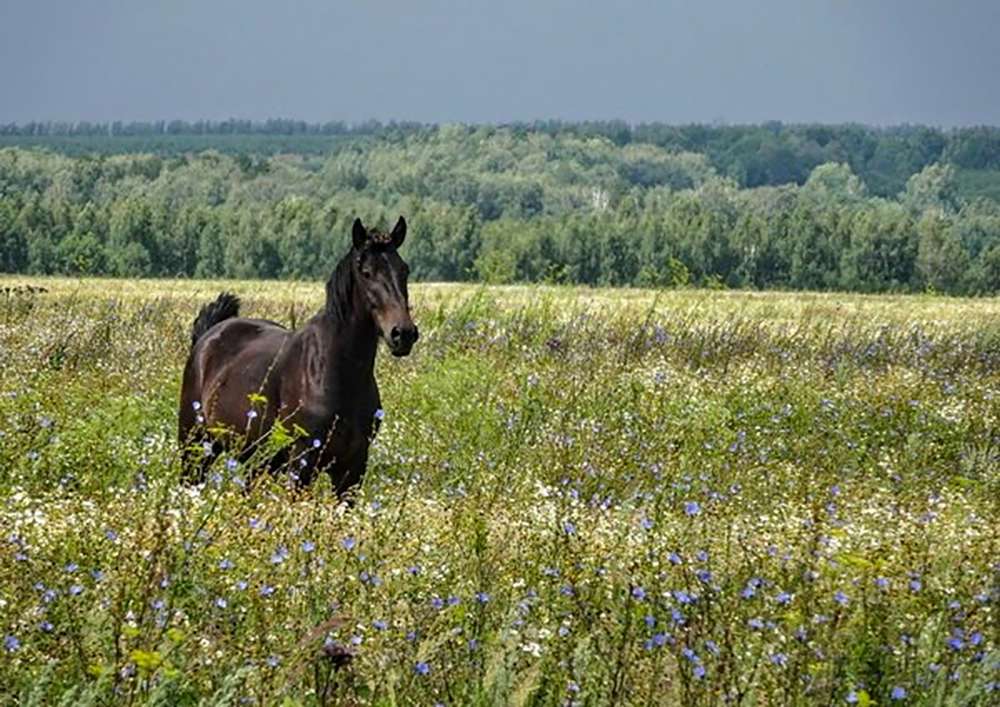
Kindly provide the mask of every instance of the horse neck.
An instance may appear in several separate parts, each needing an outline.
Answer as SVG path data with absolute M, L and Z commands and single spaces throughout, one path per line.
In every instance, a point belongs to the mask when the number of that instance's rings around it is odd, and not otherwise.
M 378 341 L 377 330 L 369 314 L 355 311 L 349 316 L 339 321 L 325 312 L 320 313 L 315 320 L 319 330 L 319 343 L 325 349 L 322 387 L 329 391 L 350 391 L 370 384 L 374 376 L 374 363 Z

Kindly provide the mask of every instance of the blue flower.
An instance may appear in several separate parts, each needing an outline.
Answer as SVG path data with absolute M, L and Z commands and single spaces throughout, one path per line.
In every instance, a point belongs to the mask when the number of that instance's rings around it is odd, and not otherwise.
M 675 552 L 670 552 L 668 555 L 668 560 L 672 563 L 670 564 L 678 565 L 682 564 L 682 560 L 680 556 Z
M 272 668 L 276 668 L 280 663 L 280 659 L 274 655 L 270 655 L 266 660 L 267 665 Z
M 759 618 L 754 617 L 756 618 L 752 618 L 747 622 L 749 627 L 758 630 L 762 630 L 764 627 L 763 621 Z
M 374 418 L 380 421 L 384 420 L 385 414 L 383 408 L 377 408 L 374 413 Z
M 845 606 L 849 603 L 849 599 L 847 595 L 841 591 L 837 591 L 834 595 L 834 601 L 840 605 Z
M 632 589 L 631 593 L 632 597 L 640 601 L 644 599 L 646 595 L 645 590 L 641 586 L 637 586 Z
M 697 515 L 701 512 L 700 504 L 696 501 L 689 501 L 685 503 L 684 508 L 685 514 L 692 517 Z
M 11 634 L 7 634 L 4 638 L 4 646 L 7 651 L 8 652 L 12 653 L 20 649 L 21 645 L 19 639 L 15 636 Z
M 570 521 L 565 521 L 563 525 L 563 530 L 566 535 L 572 535 L 576 533 L 576 526 Z
M 232 472 L 236 470 L 238 466 L 238 462 L 232 458 L 228 458 L 225 463 L 225 466 L 228 471 Z
M 964 643 L 961 639 L 956 637 L 951 637 L 947 642 L 948 646 L 953 650 L 958 651 L 964 647 Z
M 877 587 L 881 589 L 888 589 L 889 585 L 889 580 L 884 577 L 878 577 L 875 581 Z
M 648 518 L 644 517 L 640 522 L 641 527 L 645 530 L 649 530 L 653 528 L 654 524 L 652 520 Z
M 226 570 L 230 569 L 234 566 L 231 560 L 227 558 L 223 558 L 218 565 L 219 569 Z
M 682 605 L 688 605 L 694 603 L 694 599 L 691 595 L 686 592 L 682 590 L 675 590 L 673 593 L 674 598 Z
M 909 583 L 909 587 L 912 592 L 919 592 L 922 588 L 922 581 L 914 577 Z
M 719 655 L 720 651 L 718 645 L 712 640 L 710 639 L 705 641 L 705 645 L 707 650 L 715 656 Z
M 444 601 L 439 597 L 436 596 L 431 599 L 431 604 L 433 608 L 437 609 L 441 609 L 444 605 Z
M 855 704 L 860 700 L 855 690 L 850 690 L 845 697 L 845 701 L 850 704 Z
M 646 615 L 644 618 L 645 625 L 649 628 L 653 628 L 656 624 L 656 620 L 654 616 L 650 615 Z
M 770 655 L 769 659 L 772 664 L 781 667 L 785 667 L 787 664 L 787 658 L 786 654 L 780 652 Z
M 695 678 L 699 680 L 703 679 L 706 673 L 706 669 L 702 664 L 698 664 L 693 668 L 692 673 Z
M 224 609 L 229 605 L 226 599 L 222 597 L 217 597 L 214 602 L 216 607 L 222 609 Z
M 479 592 L 474 596 L 479 603 L 483 604 L 487 603 L 490 599 L 490 595 L 486 592 Z
M 383 631 L 387 629 L 387 623 L 382 620 L 375 620 L 372 624 L 374 628 L 378 630 Z
M 896 686 L 892 688 L 890 695 L 891 699 L 895 701 L 900 701 L 905 699 L 907 695 L 907 691 L 902 686 Z
M 356 545 L 356 541 L 353 536 L 349 536 L 344 538 L 341 543 L 343 548 L 348 551 L 353 550 Z
M 272 564 L 281 564 L 289 557 L 289 553 L 288 548 L 282 545 L 278 547 L 274 553 L 271 556 L 270 560 Z
M 312 541 L 307 540 L 302 542 L 301 546 L 301 550 L 306 553 L 310 553 L 314 551 L 316 546 Z
M 781 592 L 776 596 L 775 601 L 779 604 L 786 605 L 790 602 L 792 598 L 790 594 L 786 592 Z
M 84 587 L 79 584 L 74 584 L 69 587 L 69 594 L 73 596 L 77 596 L 84 591 Z
M 428 663 L 423 661 L 415 663 L 414 669 L 415 673 L 422 676 L 427 676 L 430 672 L 430 667 Z
M 64 567 L 65 572 L 70 574 L 75 573 L 78 569 L 78 564 L 71 562 Z
M 276 589 L 272 586 L 264 584 L 259 591 L 260 596 L 265 597 L 269 597 L 274 594 L 275 590 Z
M 653 634 L 652 640 L 653 644 L 657 647 L 661 647 L 667 643 L 669 639 L 669 635 L 663 632 Z
M 53 631 L 54 627 L 52 623 L 46 620 L 39 623 L 39 629 L 44 632 L 48 633 Z

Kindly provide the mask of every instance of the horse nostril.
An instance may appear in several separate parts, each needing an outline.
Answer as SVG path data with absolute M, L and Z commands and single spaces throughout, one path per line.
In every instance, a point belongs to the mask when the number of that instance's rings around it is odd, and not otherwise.
M 390 333 L 390 340 L 393 345 L 397 345 L 399 343 L 401 336 L 401 332 L 398 326 L 393 326 Z

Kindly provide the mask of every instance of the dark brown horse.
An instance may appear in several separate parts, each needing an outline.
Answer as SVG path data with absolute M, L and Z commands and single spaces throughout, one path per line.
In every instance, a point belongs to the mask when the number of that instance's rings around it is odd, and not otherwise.
M 272 471 L 287 466 L 303 485 L 311 482 L 318 470 L 327 471 L 339 495 L 360 481 L 365 471 L 370 443 L 381 419 L 380 395 L 374 376 L 374 361 L 379 337 L 385 340 L 393 356 L 407 356 L 419 335 L 410 315 L 407 286 L 408 268 L 397 252 L 406 235 L 406 222 L 401 216 L 390 234 L 367 230 L 359 219 L 354 220 L 351 251 L 341 259 L 327 283 L 325 307 L 300 330 L 293 332 L 272 321 L 238 318 L 240 300 L 226 292 L 202 308 L 193 325 L 192 345 L 183 378 L 179 416 L 179 435 L 189 476 L 201 482 L 213 459 L 227 449 L 244 460 L 262 446 L 263 437 L 279 423 L 288 432 L 300 431 L 295 441 L 268 461 Z

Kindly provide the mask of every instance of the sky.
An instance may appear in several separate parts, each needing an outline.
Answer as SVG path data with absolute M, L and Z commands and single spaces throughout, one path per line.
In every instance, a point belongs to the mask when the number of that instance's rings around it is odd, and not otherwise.
M 310 121 L 345 120 L 500 123 L 533 119 L 659 121 L 670 123 L 857 122 L 875 125 L 918 123 L 945 127 L 1000 123 L 1000 0 L 340 0 L 0 0 L 0 122 L 204 119 L 288 117 Z

